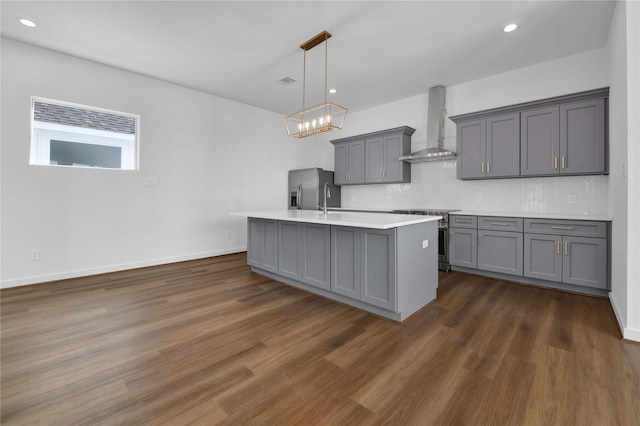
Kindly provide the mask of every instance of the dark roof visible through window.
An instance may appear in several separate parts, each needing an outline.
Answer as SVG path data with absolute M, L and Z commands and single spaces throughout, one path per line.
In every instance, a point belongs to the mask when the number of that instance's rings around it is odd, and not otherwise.
M 36 101 L 34 103 L 34 120 L 42 122 L 48 122 L 57 124 L 101 130 L 127 134 L 135 134 L 135 119 L 131 117 L 72 107 Z

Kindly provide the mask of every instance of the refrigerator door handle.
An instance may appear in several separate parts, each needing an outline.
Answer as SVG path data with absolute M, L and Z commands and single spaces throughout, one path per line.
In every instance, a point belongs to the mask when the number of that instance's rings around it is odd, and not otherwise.
M 297 208 L 300 209 L 301 209 L 302 203 L 302 185 L 300 185 L 298 186 L 297 197 Z

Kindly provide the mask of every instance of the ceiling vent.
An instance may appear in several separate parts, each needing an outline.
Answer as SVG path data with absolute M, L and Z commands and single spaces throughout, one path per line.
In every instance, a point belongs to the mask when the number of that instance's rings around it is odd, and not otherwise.
M 278 82 L 279 83 L 286 86 L 296 82 L 296 80 L 290 77 L 284 76 L 286 77 L 281 78 Z

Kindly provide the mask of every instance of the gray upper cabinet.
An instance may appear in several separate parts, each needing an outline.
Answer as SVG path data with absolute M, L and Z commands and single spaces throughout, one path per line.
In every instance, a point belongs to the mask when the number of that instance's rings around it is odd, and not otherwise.
M 521 145 L 522 149 L 521 166 L 521 175 L 546 175 L 559 174 L 559 107 L 552 107 L 521 112 Z
M 598 99 L 587 101 L 560 105 L 560 174 L 575 174 L 604 173 L 606 169 L 605 103 L 604 99 Z
M 355 184 L 360 184 L 365 182 L 365 144 L 364 139 L 359 139 L 335 145 L 335 164 L 334 185 Z
M 481 178 L 485 176 L 483 164 L 485 160 L 486 142 L 486 119 L 480 119 L 457 124 L 457 177 L 460 179 L 466 179 Z
M 399 160 L 400 156 L 408 154 L 411 148 L 411 136 L 416 130 L 405 126 L 397 128 L 330 141 L 335 147 L 335 175 L 334 180 L 336 185 L 355 184 L 398 183 L 411 182 L 411 169 L 410 164 Z
M 248 218 L 248 232 L 247 263 L 273 273 L 278 273 L 278 244 L 277 221 L 271 220 L 252 218 Z
M 457 125 L 458 179 L 476 179 L 513 177 L 575 175 L 608 173 L 607 121 L 606 114 L 609 89 L 605 88 L 595 90 L 451 117 Z
M 457 142 L 458 172 L 458 178 L 463 179 L 492 178 L 518 176 L 520 169 L 520 118 L 518 113 L 509 114 L 464 122 L 459 123 L 457 127 L 458 137 Z

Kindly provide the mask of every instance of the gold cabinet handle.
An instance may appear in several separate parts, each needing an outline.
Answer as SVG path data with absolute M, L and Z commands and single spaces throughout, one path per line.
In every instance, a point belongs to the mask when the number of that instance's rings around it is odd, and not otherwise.
M 560 245 L 561 247 L 561 243 L 560 241 L 556 241 L 556 254 L 558 255 L 562 254 L 561 253 L 560 249 L 561 251 Z
M 568 242 L 565 242 L 564 245 L 564 255 L 567 256 L 569 255 L 569 247 Z
M 492 222 L 489 224 L 496 226 L 509 226 L 509 223 L 505 222 Z
M 383 169 L 382 174 L 383 180 L 385 177 L 385 172 Z
M 485 163 L 487 164 L 486 170 L 487 168 L 487 173 L 490 173 L 490 162 Z
M 561 167 L 562 169 L 566 168 L 566 163 L 565 156 L 561 156 Z
M 558 157 L 556 156 L 554 156 L 553 161 L 553 167 L 554 169 L 558 169 Z
M 574 226 L 567 226 L 553 225 L 552 224 L 551 229 L 568 230 L 573 230 L 574 228 Z
M 484 173 L 485 173 L 485 164 L 483 161 L 481 164 L 481 172 Z

